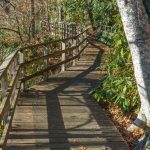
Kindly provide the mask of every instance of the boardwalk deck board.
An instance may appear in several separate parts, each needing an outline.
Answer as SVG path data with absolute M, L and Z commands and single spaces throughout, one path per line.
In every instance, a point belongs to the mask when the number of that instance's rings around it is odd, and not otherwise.
M 92 46 L 86 49 L 87 53 L 87 56 L 85 51 L 85 54 L 77 61 L 77 66 L 68 68 L 66 71 L 59 74 L 51 77 L 46 81 L 34 86 L 26 93 L 21 94 L 15 113 L 13 120 L 12 127 L 7 145 L 7 150 L 128 150 L 128 146 L 124 140 L 121 136 L 117 129 L 107 116 L 104 110 L 93 100 L 89 94 L 90 90 L 98 85 L 98 81 L 103 75 L 97 69 L 101 62 L 101 58 L 102 54 L 101 50 L 93 47 L 93 55 L 92 52 Z M 88 56 L 92 54 L 91 58 Z

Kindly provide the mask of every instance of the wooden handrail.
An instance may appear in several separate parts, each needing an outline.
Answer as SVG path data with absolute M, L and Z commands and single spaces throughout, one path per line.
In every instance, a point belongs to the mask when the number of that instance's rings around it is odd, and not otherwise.
M 24 47 L 19 49 L 18 51 L 22 52 L 28 49 L 34 49 L 42 46 L 46 46 L 52 44 L 60 43 L 61 42 L 65 42 L 69 40 L 76 39 L 81 35 L 85 33 L 86 31 L 87 33 L 88 28 L 86 29 L 82 32 L 75 36 L 70 37 L 63 39 L 61 39 L 53 41 L 41 43 L 37 44 Z
M 70 36 L 64 39 L 57 40 L 38 44 L 24 47 L 16 50 L 7 57 L 0 67 L 0 74 L 1 98 L 2 96 L 1 102 L 2 100 L 0 107 L 0 116 L 1 128 L 3 128 L 3 132 L 2 136 L 0 140 L 0 149 L 4 150 L 7 142 L 8 135 L 10 130 L 13 117 L 16 105 L 17 105 L 17 101 L 20 91 L 23 90 L 24 84 L 29 80 L 36 77 L 43 75 L 47 77 L 48 77 L 48 73 L 49 71 L 58 67 L 61 66 L 63 72 L 64 71 L 66 66 L 64 65 L 67 63 L 72 62 L 72 64 L 75 64 L 75 60 L 80 57 L 81 54 L 87 46 L 87 29 L 81 31 L 81 28 L 79 28 L 78 34 L 74 35 L 70 33 L 72 31 L 69 31 Z M 31 75 L 26 75 L 25 72 L 25 68 L 28 68 L 31 64 L 35 64 L 39 66 L 39 61 L 43 61 L 44 68 L 41 69 L 36 72 L 29 74 Z M 25 53 L 29 54 L 31 53 L 38 48 L 42 48 L 42 55 L 29 59 L 31 60 L 26 60 Z M 60 61 L 55 64 L 49 64 L 51 58 L 59 57 L 60 55 L 62 58 Z M 59 50 L 52 52 L 49 51 L 49 46 L 57 45 L 58 43 L 59 47 L 60 45 Z M 71 57 L 67 58 L 67 53 L 71 54 Z
M 45 69 L 38 71 L 35 73 L 31 75 L 27 76 L 22 79 L 22 83 L 23 82 L 27 81 L 33 78 L 38 76 L 43 75 L 44 72 L 48 72 L 46 71 L 49 70 L 56 68 L 61 65 L 63 64 L 67 64 L 66 63 L 71 61 L 79 57 L 80 55 L 84 50 L 87 46 L 89 44 L 86 44 L 83 48 L 80 52 L 78 52 L 80 53 L 75 56 L 66 60 L 60 62 L 56 64 L 50 66 Z
M 31 64 L 36 62 L 42 60 L 53 57 L 59 56 L 60 54 L 72 51 L 82 45 L 87 39 L 86 37 L 83 41 L 76 46 L 73 46 L 69 48 L 64 49 L 66 50 L 56 51 L 47 55 L 43 56 L 33 59 L 30 61 L 28 61 L 22 64 L 20 64 L 24 67 Z

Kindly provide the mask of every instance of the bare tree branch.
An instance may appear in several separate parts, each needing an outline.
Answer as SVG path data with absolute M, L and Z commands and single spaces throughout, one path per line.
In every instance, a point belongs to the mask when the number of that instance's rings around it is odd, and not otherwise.
M 12 29 L 3 27 L 1 28 L 0 29 L 1 30 L 5 30 L 14 32 L 19 35 L 21 41 L 23 44 L 23 39 L 19 31 Z

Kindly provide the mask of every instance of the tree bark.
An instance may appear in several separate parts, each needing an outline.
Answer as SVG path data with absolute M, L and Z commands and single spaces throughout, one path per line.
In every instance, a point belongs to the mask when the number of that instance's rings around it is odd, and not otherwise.
M 35 23 L 35 0 L 31 0 L 31 17 L 32 15 L 31 28 L 32 36 L 34 39 L 36 30 Z
M 88 3 L 87 10 L 89 20 L 91 25 L 94 31 L 94 22 L 93 9 L 93 1 L 89 1 Z
M 142 0 L 127 0 L 129 1 L 123 0 L 117 0 L 117 2 L 122 19 L 123 24 L 126 35 L 130 49 L 131 52 L 134 69 L 135 78 L 137 83 L 138 91 L 140 96 L 141 104 L 141 108 L 137 118 L 134 122 L 134 126 L 133 124 L 129 129 L 130 130 L 134 129 L 135 126 L 142 127 L 146 125 L 150 127 L 150 26 L 148 16 L 146 12 L 146 10 Z
M 57 0 L 57 4 L 58 14 L 58 22 L 61 22 L 62 20 L 62 11 L 61 4 L 60 0 Z

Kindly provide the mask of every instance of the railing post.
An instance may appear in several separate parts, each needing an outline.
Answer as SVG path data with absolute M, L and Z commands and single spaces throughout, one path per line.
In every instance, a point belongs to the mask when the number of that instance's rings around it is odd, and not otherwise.
M 64 53 L 62 53 L 62 61 L 65 61 L 66 59 L 66 54 Z M 66 43 L 64 42 L 62 42 L 62 50 L 65 50 L 66 46 Z M 65 64 L 62 64 L 61 69 L 62 72 L 65 71 Z
M 66 31 L 67 27 L 66 29 L 66 24 L 64 22 L 64 40 L 66 37 Z
M 5 97 L 8 91 L 8 83 L 9 85 L 8 80 L 7 72 L 6 71 L 3 75 L 2 79 L 1 80 L 1 85 L 2 95 L 2 99 Z M 2 117 L 1 119 L 3 120 L 3 124 L 5 127 L 5 125 L 7 121 L 7 119 L 8 113 L 5 113 Z M 7 107 L 9 107 L 10 103 L 9 103 Z
M 77 49 L 74 49 L 73 52 L 73 57 L 77 55 Z M 76 46 L 77 44 L 77 42 L 75 38 L 73 41 L 73 46 Z M 76 59 L 74 59 L 73 62 L 73 66 L 77 65 L 76 64 Z
M 74 27 L 73 23 L 71 27 L 72 33 L 72 38 L 74 35 Z
M 3 75 L 3 76 L 1 80 L 1 85 L 2 99 L 6 96 L 9 90 L 9 86 L 8 77 L 7 70 Z M 2 120 L 1 125 L 5 126 L 7 122 L 8 112 L 8 111 L 4 113 L 2 117 L 1 115 L 2 118 L 1 119 L 1 122 Z M 10 100 L 6 108 L 4 109 L 8 109 L 10 105 Z
M 82 36 L 83 39 L 82 40 L 85 40 L 85 42 L 82 44 L 84 48 L 84 46 L 86 46 L 88 42 L 88 40 L 87 40 L 87 31 L 85 31 Z M 85 54 L 85 50 L 83 51 L 83 54 Z M 86 40 L 85 39 L 86 39 Z
M 5 97 L 7 93 L 8 89 L 8 80 L 7 73 L 6 71 L 1 80 L 1 87 L 2 93 L 2 97 Z
M 87 45 L 87 33 L 86 31 L 82 34 L 81 39 L 82 40 L 81 43 L 84 39 L 85 41 L 84 42 L 82 45 L 82 48 L 85 48 L 83 47 Z M 84 50 L 82 54 L 86 53 L 85 52 L 85 50 Z M 86 39 L 86 40 L 85 40 L 85 39 Z
M 59 33 L 58 34 L 60 39 L 61 37 L 61 22 L 59 22 L 58 25 L 58 31 Z
M 83 34 L 79 36 L 79 45 L 83 40 Z M 82 43 L 79 47 L 79 51 L 81 51 L 83 47 L 83 45 Z
M 23 64 L 25 61 L 24 53 L 23 52 L 19 52 L 19 65 Z M 23 67 L 19 70 L 21 70 L 20 73 L 20 77 L 22 80 L 25 76 L 25 68 Z M 21 83 L 21 88 L 24 92 L 25 88 L 25 83 Z
M 3 61 L 4 54 L 2 53 L 4 53 L 2 49 L 0 49 L 0 65 Z
M 67 25 L 67 39 L 69 36 L 69 25 L 67 23 L 66 27 Z
M 6 120 L 11 113 L 12 116 L 12 112 L 11 103 L 14 103 L 15 99 L 14 100 L 15 97 L 17 88 L 20 88 L 20 84 L 19 86 L 18 82 L 20 79 L 18 75 L 17 75 L 16 79 L 17 77 L 13 90 L 12 91 L 11 98 L 10 96 L 11 102 L 9 104 L 8 108 L 7 112 L 8 111 L 6 114 Z M 11 64 L 10 69 L 11 73 L 12 72 L 11 76 L 12 74 L 12 79 L 15 75 L 16 71 L 19 71 L 16 69 L 19 69 L 19 63 L 17 58 L 16 56 Z M 12 126 L 10 126 L 9 130 L 13 129 L 12 128 Z
M 84 33 L 84 38 L 87 38 L 87 29 Z M 87 41 L 87 40 L 86 39 L 86 41 Z
M 45 69 L 48 67 L 49 63 L 49 59 L 46 58 L 44 61 L 44 65 Z M 44 56 L 48 55 L 49 53 L 49 52 L 48 48 L 44 48 Z M 49 71 L 48 71 L 45 73 L 44 74 L 45 79 L 48 79 L 49 75 Z
M 62 40 L 63 38 L 64 33 L 63 35 L 64 32 L 64 27 L 62 22 L 61 25 L 61 36 Z
M 74 36 L 78 35 L 77 34 L 77 28 L 78 27 L 74 26 Z
M 71 31 L 72 31 L 71 28 L 71 24 L 69 24 L 68 27 L 68 37 L 71 37 L 72 36 Z
M 17 65 L 15 61 L 13 61 L 10 66 L 10 73 L 12 78 L 15 73 L 16 67 L 16 65 Z
M 68 26 L 65 22 L 65 38 L 69 37 L 67 36 L 68 30 L 67 26 Z

